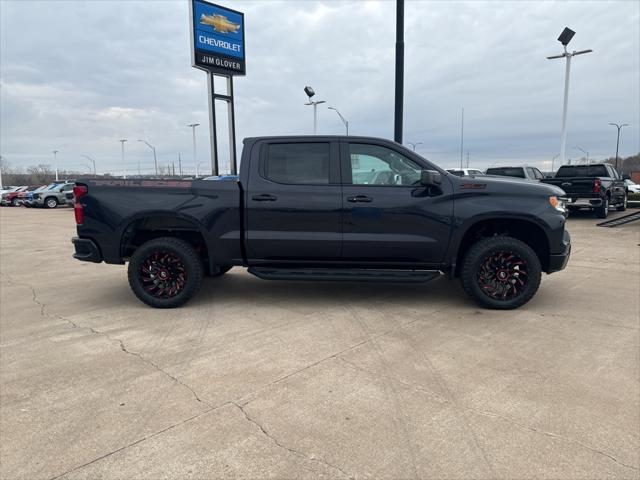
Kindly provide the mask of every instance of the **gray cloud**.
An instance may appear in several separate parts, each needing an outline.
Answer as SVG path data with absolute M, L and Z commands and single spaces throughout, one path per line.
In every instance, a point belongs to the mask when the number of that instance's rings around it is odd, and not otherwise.
M 607 123 L 616 120 L 633 125 L 622 132 L 621 155 L 630 155 L 640 150 L 640 4 L 636 2 L 473 2 L 408 2 L 406 7 L 405 140 L 423 142 L 417 149 L 438 164 L 451 167 L 459 162 L 461 105 L 465 106 L 465 146 L 474 165 L 483 167 L 493 163 L 530 162 L 541 166 L 558 152 L 564 68 L 563 61 L 544 58 L 561 50 L 555 39 L 565 24 L 577 31 L 572 48 L 593 48 L 595 53 L 576 58 L 572 70 L 568 144 L 570 157 L 580 157 L 579 145 L 595 157 L 614 155 L 616 130 Z M 0 108 L 0 151 L 14 166 L 53 161 L 51 151 L 58 148 L 62 166 L 79 169 L 85 153 L 96 159 L 99 170 L 120 171 L 120 137 L 130 139 L 126 146 L 128 171 L 151 171 L 153 161 L 150 149 L 134 140 L 142 137 L 157 146 L 159 162 L 177 162 L 179 152 L 191 170 L 191 133 L 185 124 L 198 122 L 199 160 L 206 165 L 209 152 L 206 75 L 190 67 L 188 3 L 164 1 L 5 1 L 0 2 Z M 235 78 L 237 136 L 312 133 L 312 113 L 302 89 L 307 84 L 349 119 L 352 134 L 392 137 L 393 125 L 395 2 L 236 2 L 225 3 L 246 13 L 247 76 Z M 344 128 L 334 111 L 320 110 L 319 133 L 342 134 Z

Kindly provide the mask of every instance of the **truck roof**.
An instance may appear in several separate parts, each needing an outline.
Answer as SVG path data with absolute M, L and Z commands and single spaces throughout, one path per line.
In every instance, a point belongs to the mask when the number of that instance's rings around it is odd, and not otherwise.
M 261 140 L 315 140 L 313 139 L 322 140 L 370 140 L 394 143 L 398 145 L 404 146 L 390 139 L 378 137 L 365 136 L 327 135 L 282 135 L 280 136 L 265 136 L 247 137 L 242 141 L 245 143 Z

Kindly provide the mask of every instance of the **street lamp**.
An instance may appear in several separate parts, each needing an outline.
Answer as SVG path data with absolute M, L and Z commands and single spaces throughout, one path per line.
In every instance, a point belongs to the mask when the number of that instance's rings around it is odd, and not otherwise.
M 565 26 L 565 28 L 557 40 L 563 45 L 564 50 L 563 54 L 547 57 L 547 59 L 554 59 L 565 58 L 566 62 L 565 78 L 564 97 L 561 138 L 560 159 L 564 165 L 566 162 L 566 127 L 569 87 L 570 69 L 572 57 L 592 52 L 592 49 L 578 51 L 574 51 L 570 54 L 567 50 L 567 46 L 575 34 L 575 32 Z
M 91 161 L 93 165 L 93 171 L 94 177 L 96 174 L 96 165 L 95 160 L 94 160 L 90 157 L 86 155 L 81 155 L 85 158 Z
M 349 133 L 349 122 L 343 116 L 336 108 L 330 106 L 328 109 L 334 110 L 340 118 L 342 121 L 346 129 L 346 134 L 348 137 Z
M 126 179 L 126 173 L 125 160 L 124 147 L 124 143 L 128 140 L 126 139 L 120 139 L 119 141 L 121 144 L 122 159 L 123 175 L 123 179 L 127 180 Z
M 57 181 L 59 180 L 58 171 L 57 153 L 59 152 L 58 150 L 54 150 L 52 153 L 54 154 L 55 175 L 55 180 Z
M 414 143 L 415 142 L 407 142 L 408 144 L 412 146 L 413 151 L 416 151 L 416 147 L 419 145 L 423 144 L 422 142 L 418 142 Z
M 615 126 L 617 129 L 617 138 L 616 147 L 615 166 L 617 172 L 618 170 L 618 156 L 619 144 L 620 132 L 621 128 L 625 126 L 630 126 L 627 124 L 623 124 L 609 123 L 609 125 Z
M 152 149 L 154 156 L 155 174 L 157 177 L 158 173 L 158 168 L 157 163 L 156 150 L 154 146 L 150 145 L 147 141 L 138 139 L 138 142 L 142 142 L 146 144 L 150 149 Z
M 304 105 L 313 105 L 314 109 L 314 135 L 318 134 L 317 133 L 317 105 L 319 104 L 326 103 L 326 101 L 314 101 L 311 99 L 315 94 L 315 93 L 312 87 L 308 86 L 307 85 L 304 89 L 305 92 L 309 98 L 309 102 Z
M 193 123 L 188 125 L 187 126 L 192 128 L 193 142 L 193 161 L 195 165 L 195 177 L 197 178 L 199 175 L 199 165 L 196 159 L 196 137 L 195 128 L 201 124 L 195 123 Z
M 580 147 L 576 146 L 575 148 L 581 151 L 586 154 L 587 165 L 588 163 L 589 165 L 589 152 L 585 150 Z

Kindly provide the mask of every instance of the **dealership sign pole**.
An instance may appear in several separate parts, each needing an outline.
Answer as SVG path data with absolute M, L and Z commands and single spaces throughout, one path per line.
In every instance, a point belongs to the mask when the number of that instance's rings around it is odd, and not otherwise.
M 208 99 L 210 127 L 212 175 L 219 175 L 219 156 L 217 146 L 217 131 L 216 104 L 217 100 L 226 102 L 228 114 L 227 118 L 229 135 L 230 174 L 237 174 L 236 148 L 235 141 L 235 122 L 233 80 L 233 75 L 246 75 L 245 56 L 244 13 L 201 0 L 191 0 L 190 6 L 191 44 L 192 66 L 207 71 Z M 215 93 L 215 75 L 224 78 L 226 82 L 226 93 Z

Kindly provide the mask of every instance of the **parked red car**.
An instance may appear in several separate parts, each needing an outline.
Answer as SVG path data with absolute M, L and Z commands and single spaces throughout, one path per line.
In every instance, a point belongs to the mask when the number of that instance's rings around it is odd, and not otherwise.
M 18 199 L 18 195 L 29 188 L 31 188 L 27 186 L 23 186 L 13 191 L 2 194 L 1 202 L 0 202 L 2 206 L 19 206 Z

